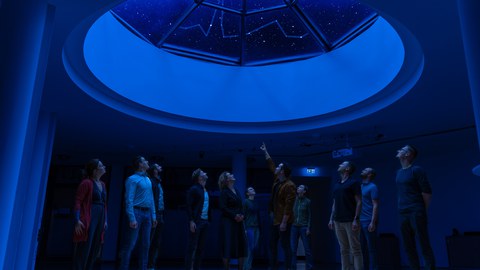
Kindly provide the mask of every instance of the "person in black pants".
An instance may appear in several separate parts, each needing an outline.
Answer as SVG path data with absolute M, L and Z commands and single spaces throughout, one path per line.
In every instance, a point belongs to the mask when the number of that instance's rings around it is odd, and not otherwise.
M 416 238 L 418 239 L 425 263 L 425 269 L 435 269 L 435 258 L 431 247 L 428 233 L 427 218 L 427 210 L 430 204 L 432 195 L 431 187 L 425 172 L 421 167 L 412 165 L 419 152 L 412 145 L 407 145 L 398 150 L 396 157 L 399 159 L 402 168 L 397 171 L 396 181 L 398 196 L 398 208 L 400 215 L 400 225 L 401 233 L 405 249 L 411 269 L 420 269 L 420 263 L 416 247 Z
M 198 270 L 200 266 L 201 260 L 203 255 L 209 222 L 210 216 L 211 218 L 209 203 L 209 196 L 205 186 L 208 178 L 207 174 L 200 169 L 196 169 L 191 176 L 194 183 L 187 193 L 187 211 L 189 222 L 189 231 L 187 249 L 185 260 L 185 270 Z
M 235 179 L 234 175 L 226 171 L 220 175 L 218 182 L 220 191 L 219 205 L 221 212 L 220 236 L 221 242 L 221 251 L 224 267 L 225 270 L 230 270 L 230 258 L 238 258 L 238 269 L 243 270 L 244 266 L 244 260 L 247 255 L 247 245 L 246 230 L 244 222 L 243 202 L 239 191 L 235 187 Z
M 151 270 L 159 268 L 159 262 L 158 258 L 161 244 L 163 227 L 164 223 L 164 198 L 162 184 L 161 186 L 162 180 L 159 174 L 162 172 L 162 168 L 159 164 L 154 163 L 147 172 L 151 181 L 154 200 L 156 210 L 157 226 L 152 228 L 150 241 L 151 243 L 149 251 L 148 264 L 148 269 Z

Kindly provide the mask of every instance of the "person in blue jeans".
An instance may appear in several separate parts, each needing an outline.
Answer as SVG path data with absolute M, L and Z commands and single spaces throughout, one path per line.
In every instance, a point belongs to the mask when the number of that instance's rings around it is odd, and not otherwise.
M 377 270 L 378 268 L 377 247 L 378 235 L 377 230 L 379 199 L 379 193 L 376 184 L 372 182 L 376 175 L 375 169 L 369 168 L 365 168 L 361 173 L 362 183 L 361 187 L 362 195 L 362 208 L 360 216 L 362 248 L 364 260 L 364 269 Z
M 297 195 L 296 199 L 294 203 L 294 222 L 292 226 L 291 235 L 292 259 L 292 265 L 291 269 L 296 270 L 297 268 L 297 256 L 298 242 L 299 238 L 301 238 L 304 248 L 306 260 L 305 270 L 309 270 L 313 268 L 313 259 L 311 249 L 311 235 L 310 237 L 311 212 L 310 201 L 305 195 L 308 190 L 308 187 L 304 185 L 299 185 L 297 189 Z
M 140 233 L 139 265 L 139 269 L 143 270 L 147 269 L 149 247 L 150 245 L 150 234 L 152 226 L 155 227 L 157 222 L 156 217 L 155 205 L 153 195 L 151 182 L 146 173 L 149 168 L 148 162 L 143 156 L 139 156 L 134 159 L 134 166 L 136 170 L 135 174 L 128 177 L 125 183 L 126 190 L 125 193 L 125 203 L 126 213 L 128 220 L 128 224 L 124 246 L 120 254 L 120 270 L 129 270 L 130 259 L 131 253 L 134 248 Z
M 397 171 L 396 180 L 398 203 L 398 208 L 400 216 L 400 229 L 403 242 L 409 263 L 411 269 L 415 270 L 420 269 L 420 261 L 417 253 L 416 240 L 418 240 L 425 264 L 423 269 L 436 269 L 434 255 L 430 243 L 428 231 L 427 211 L 431 201 L 432 195 L 432 190 L 426 174 L 423 168 L 413 165 L 413 162 L 418 155 L 417 149 L 410 145 L 406 145 L 397 151 L 397 157 L 399 160 L 402 168 Z
M 248 246 L 248 253 L 245 262 L 244 266 L 244 270 L 251 270 L 252 266 L 253 257 L 253 253 L 255 248 L 258 244 L 260 232 L 259 226 L 260 222 L 259 207 L 255 201 L 255 197 L 256 193 L 254 187 L 248 187 L 246 193 L 247 198 L 244 201 L 245 225 L 247 234 Z

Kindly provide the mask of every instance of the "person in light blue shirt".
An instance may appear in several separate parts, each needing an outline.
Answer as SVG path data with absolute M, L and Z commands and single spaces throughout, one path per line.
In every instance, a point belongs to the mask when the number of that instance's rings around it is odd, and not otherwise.
M 364 260 L 364 270 L 378 270 L 377 246 L 378 236 L 377 230 L 379 198 L 379 194 L 377 186 L 372 182 L 376 175 L 375 169 L 369 168 L 365 168 L 361 173 L 362 183 L 361 187 L 362 195 L 362 208 L 360 216 L 362 248 Z
M 135 246 L 139 233 L 140 235 L 141 246 L 139 254 L 139 264 L 141 270 L 147 270 L 148 254 L 150 243 L 150 233 L 152 226 L 156 227 L 157 223 L 156 216 L 156 212 L 151 182 L 146 173 L 149 168 L 148 162 L 143 156 L 139 156 L 134 159 L 134 166 L 136 170 L 135 174 L 128 177 L 125 183 L 125 203 L 126 213 L 128 220 L 128 224 L 124 246 L 120 254 L 121 259 L 120 264 L 120 269 L 125 270 L 129 269 L 130 257 L 132 251 Z

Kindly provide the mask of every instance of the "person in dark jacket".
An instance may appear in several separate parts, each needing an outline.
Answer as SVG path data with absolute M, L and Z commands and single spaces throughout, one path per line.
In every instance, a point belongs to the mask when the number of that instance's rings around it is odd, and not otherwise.
M 148 260 L 148 269 L 153 270 L 151 269 L 159 268 L 159 260 L 158 258 L 162 239 L 162 235 L 164 223 L 164 195 L 162 185 L 162 180 L 160 174 L 162 171 L 162 167 L 155 163 L 149 167 L 148 174 L 151 181 L 154 200 L 156 210 L 157 226 L 152 228 L 150 246 Z
M 223 260 L 224 268 L 226 270 L 230 269 L 230 258 L 238 258 L 238 269 L 243 270 L 244 260 L 247 254 L 247 243 L 245 231 L 243 206 L 242 199 L 239 192 L 235 187 L 235 179 L 234 175 L 226 171 L 220 175 L 218 182 L 220 191 L 219 205 L 221 212 L 221 225 L 220 230 L 221 248 L 221 252 Z
M 192 174 L 192 179 L 194 183 L 188 191 L 187 194 L 187 211 L 189 223 L 189 231 L 186 256 L 185 259 L 185 270 L 199 270 L 200 265 L 204 250 L 207 234 L 207 230 L 211 216 L 210 212 L 209 197 L 208 193 L 205 187 L 208 178 L 207 174 L 200 169 L 196 169 Z
M 105 167 L 99 159 L 92 159 L 87 163 L 85 168 L 86 178 L 82 180 L 77 190 L 74 207 L 75 223 L 74 235 L 73 240 L 75 244 L 74 255 L 73 261 L 75 270 L 79 270 L 92 269 L 95 261 L 100 250 L 104 232 L 107 227 L 106 212 L 106 191 L 105 184 L 100 179 L 105 172 Z

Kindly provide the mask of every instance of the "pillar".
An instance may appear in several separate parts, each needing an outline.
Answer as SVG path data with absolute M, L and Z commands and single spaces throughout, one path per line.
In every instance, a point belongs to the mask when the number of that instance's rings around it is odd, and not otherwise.
M 232 172 L 236 178 L 236 182 L 235 187 L 239 190 L 242 197 L 243 199 L 245 196 L 245 194 L 247 182 L 247 167 L 246 154 L 242 151 L 240 150 L 234 154 L 232 160 Z
M 44 188 L 44 173 L 50 157 L 44 155 L 49 152 L 53 138 L 51 116 L 45 115 L 39 117 L 39 111 L 45 73 L 48 51 L 50 44 L 51 28 L 53 21 L 53 7 L 47 4 L 46 0 L 5 0 L 0 2 L 0 130 L 0 202 L 2 209 L 0 213 L 0 269 L 22 269 L 31 268 L 32 242 L 36 237 L 35 225 L 37 221 L 39 208 L 31 203 L 38 201 L 43 194 L 36 194 L 31 198 L 25 198 L 32 192 L 31 187 Z M 36 210 L 31 211 L 25 207 L 32 207 Z
M 480 73 L 480 16 L 480 1 L 476 0 L 457 0 L 461 28 L 468 74 L 473 107 L 475 119 L 478 143 L 480 143 L 480 77 L 478 76 Z M 480 177 L 480 165 L 478 165 L 471 171 Z

